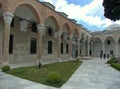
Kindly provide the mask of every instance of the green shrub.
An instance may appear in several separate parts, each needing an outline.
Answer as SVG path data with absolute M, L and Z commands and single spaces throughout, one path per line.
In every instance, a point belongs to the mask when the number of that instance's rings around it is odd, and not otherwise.
M 79 61 L 79 58 L 77 58 L 76 61 Z
M 5 72 L 10 70 L 12 68 L 8 65 L 6 65 L 2 67 L 2 71 Z
M 58 83 L 62 81 L 62 78 L 60 73 L 58 72 L 53 72 L 49 73 L 47 77 L 47 81 L 51 83 Z
M 118 63 L 111 63 L 111 66 L 120 71 L 120 64 Z
M 117 63 L 117 61 L 115 57 L 111 57 L 113 58 L 109 58 L 111 59 L 107 61 L 108 64 L 115 63 Z

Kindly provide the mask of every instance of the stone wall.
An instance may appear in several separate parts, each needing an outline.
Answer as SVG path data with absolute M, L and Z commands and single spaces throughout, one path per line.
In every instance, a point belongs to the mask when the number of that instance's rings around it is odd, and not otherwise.
M 11 33 L 9 34 L 12 34 L 14 36 L 13 41 L 13 52 L 14 53 L 10 54 L 10 60 L 9 58 L 10 63 L 13 62 L 11 63 L 18 62 L 27 62 L 36 61 L 36 56 L 37 58 L 36 54 L 30 54 L 30 44 L 31 38 L 37 38 L 37 32 L 32 32 L 30 28 L 26 28 L 26 31 L 21 31 L 20 28 L 20 23 L 19 19 L 15 18 L 14 22 L 14 24 L 15 22 L 14 27 L 11 28 Z M 28 24 L 28 27 L 31 27 L 31 24 Z

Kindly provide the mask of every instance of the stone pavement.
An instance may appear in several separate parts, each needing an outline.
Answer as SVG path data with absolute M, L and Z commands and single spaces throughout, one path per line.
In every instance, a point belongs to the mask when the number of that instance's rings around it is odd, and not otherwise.
M 23 79 L 10 75 L 6 74 L 2 72 L 0 72 L 0 89 L 59 89 L 57 88 L 56 88 L 48 86 L 38 83 L 33 82 L 28 80 Z
M 120 72 L 115 69 L 114 69 L 110 66 L 106 64 L 105 65 L 106 60 L 100 60 L 100 58 L 96 58 L 95 60 L 85 60 L 81 66 L 74 74 L 65 85 L 60 88 L 63 89 L 120 89 Z
M 105 63 L 106 60 L 101 60 L 98 58 L 94 59 L 96 60 L 84 60 L 83 64 L 78 69 L 69 80 L 66 84 L 63 85 L 60 89 L 120 89 L 120 72 L 114 69 L 108 65 L 106 64 Z M 56 88 L 52 87 L 37 83 L 23 79 L 10 75 L 6 74 L 2 72 L 0 72 L 0 89 L 57 89 L 59 88 Z

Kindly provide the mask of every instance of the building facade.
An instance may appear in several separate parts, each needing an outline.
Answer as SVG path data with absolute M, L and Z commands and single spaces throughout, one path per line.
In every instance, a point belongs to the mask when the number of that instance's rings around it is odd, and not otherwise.
M 56 61 L 71 60 L 81 54 L 84 55 L 90 55 L 87 51 L 89 46 L 88 45 L 84 45 L 90 42 L 91 35 L 88 31 L 84 30 L 82 26 L 78 24 L 76 24 L 75 20 L 67 18 L 67 15 L 64 13 L 55 11 L 55 7 L 49 3 L 47 2 L 40 2 L 37 0 L 0 0 L 0 58 L 1 64 L 16 63 L 20 63 L 34 61 L 34 62 L 39 61 L 43 61 L 41 62 L 48 61 L 52 62 Z M 80 45 L 80 42 L 82 42 L 82 45 Z M 81 48 L 82 50 L 79 49 Z
M 47 2 L 41 2 L 37 0 L 0 0 L 0 64 L 3 65 L 14 63 L 19 63 L 36 62 L 41 61 L 42 63 L 49 62 L 54 62 L 61 61 L 72 60 L 77 57 L 95 56 L 99 56 L 101 53 L 104 54 L 115 54 L 117 57 L 120 53 L 120 52 L 118 51 L 120 47 L 118 44 L 119 37 L 119 33 L 113 31 L 113 32 L 109 34 L 109 31 L 101 32 L 96 32 L 92 33 L 84 29 L 87 29 L 82 26 L 82 25 L 75 23 L 77 22 L 73 19 L 68 18 L 66 14 L 63 12 L 59 12 L 55 11 L 55 7 L 49 3 Z M 108 39 L 112 45 L 108 45 Z M 118 31 L 120 30 L 115 30 Z
M 91 44 L 92 55 L 95 56 L 99 57 L 102 53 L 103 54 L 107 57 L 108 56 L 109 57 L 114 55 L 115 56 L 119 57 L 120 53 L 120 25 L 116 24 L 113 24 L 109 26 L 109 27 L 102 31 L 94 32 L 92 33 L 92 37 L 91 41 L 92 45 Z

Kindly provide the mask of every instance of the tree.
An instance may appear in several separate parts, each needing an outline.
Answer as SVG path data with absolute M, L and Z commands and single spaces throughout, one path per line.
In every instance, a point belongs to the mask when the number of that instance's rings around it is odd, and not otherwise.
M 120 0 L 103 0 L 104 11 L 104 15 L 105 17 L 110 19 L 114 21 L 119 20 L 120 18 Z

